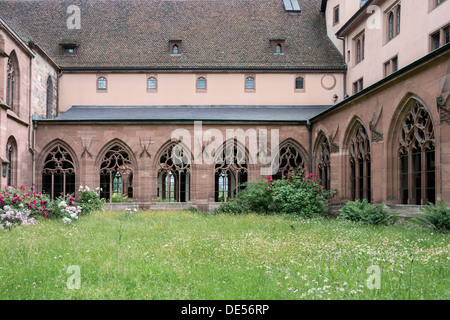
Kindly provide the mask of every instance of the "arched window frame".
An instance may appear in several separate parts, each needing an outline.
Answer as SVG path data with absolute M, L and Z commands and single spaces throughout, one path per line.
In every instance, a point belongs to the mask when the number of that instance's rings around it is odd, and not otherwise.
M 320 139 L 318 154 L 317 165 L 318 175 L 324 188 L 329 191 L 331 187 L 331 161 L 330 157 L 331 153 L 330 149 L 330 145 L 327 138 L 323 135 Z
M 12 111 L 19 115 L 19 86 L 20 82 L 19 77 L 19 67 L 17 57 L 15 51 L 12 51 L 9 56 L 7 63 L 6 88 L 6 97 L 5 101 Z
M 131 156 L 131 153 L 120 144 L 116 143 L 108 148 L 101 160 L 99 172 L 100 176 L 100 189 L 101 187 L 100 197 L 108 200 L 113 203 L 113 199 L 114 191 L 120 191 L 119 198 L 114 198 L 117 201 L 123 202 L 125 198 L 128 202 L 133 200 L 133 184 L 134 160 Z
M 157 85 L 157 78 L 153 76 L 149 76 L 147 80 L 147 90 L 152 91 L 156 91 L 158 86 Z
M 244 147 L 238 145 L 237 140 L 229 140 L 224 143 L 215 160 L 215 168 L 214 172 L 215 178 L 215 202 L 227 202 L 230 198 L 234 198 L 242 189 L 242 184 L 248 182 L 248 164 L 247 153 Z
M 305 79 L 303 75 L 296 75 L 295 78 L 295 82 L 294 86 L 295 88 L 295 92 L 304 92 L 305 90 Z
M 180 143 L 172 143 L 164 148 L 163 152 L 159 156 L 158 184 L 157 193 L 159 200 L 166 202 L 186 202 L 190 201 L 191 166 L 191 156 L 189 150 Z
M 207 91 L 207 82 L 206 75 L 197 75 L 196 78 L 196 92 L 203 92 L 203 93 Z
M 358 200 L 367 199 L 368 202 L 372 202 L 371 169 L 371 149 L 370 138 L 365 127 L 362 123 L 358 123 L 355 127 L 349 143 L 349 148 L 350 184 L 351 196 L 352 200 Z
M 290 170 L 297 170 L 300 166 L 305 169 L 305 156 L 300 147 L 290 139 L 283 142 L 280 145 L 278 153 L 278 172 L 271 177 L 275 180 L 282 179 L 288 174 Z
M 75 164 L 72 155 L 62 146 L 58 144 L 58 145 L 52 148 L 50 152 L 47 153 L 43 166 L 42 175 L 42 192 L 50 195 L 51 199 L 54 199 L 62 195 L 70 194 L 75 196 L 75 179 L 76 175 Z
M 275 53 L 280 54 L 282 53 L 282 45 L 278 43 L 276 46 Z
M 10 137 L 6 145 L 6 154 L 8 162 L 7 169 L 6 184 L 9 186 L 15 185 L 16 181 L 17 167 L 17 144 L 14 138 Z
M 429 110 L 422 103 L 415 99 L 411 99 L 401 122 L 401 125 L 398 143 L 398 159 L 400 195 L 400 200 L 402 204 L 423 205 L 436 202 L 436 156 L 435 137 L 433 121 Z
M 256 86 L 255 75 L 245 75 L 245 92 L 255 92 Z
M 108 81 L 106 76 L 98 76 L 97 79 L 97 92 L 107 92 L 108 85 Z

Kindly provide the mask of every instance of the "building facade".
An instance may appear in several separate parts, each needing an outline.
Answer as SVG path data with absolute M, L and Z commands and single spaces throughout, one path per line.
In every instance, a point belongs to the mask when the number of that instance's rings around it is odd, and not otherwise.
M 113 202 L 125 202 L 151 208 L 163 203 L 180 203 L 209 210 L 238 193 L 243 183 L 269 175 L 280 178 L 291 168 L 301 165 L 310 172 L 318 174 L 326 187 L 339 189 L 338 202 L 365 198 L 375 203 L 421 205 L 439 200 L 450 201 L 450 181 L 445 177 L 450 168 L 448 122 L 450 81 L 449 76 L 449 1 L 318 1 L 295 0 L 139 1 L 54 1 L 0 1 L 0 72 L 2 162 L 6 172 L 0 183 L 32 185 L 54 197 L 62 193 L 77 193 L 80 185 L 102 188 L 101 196 Z M 17 71 L 11 86 L 11 64 Z

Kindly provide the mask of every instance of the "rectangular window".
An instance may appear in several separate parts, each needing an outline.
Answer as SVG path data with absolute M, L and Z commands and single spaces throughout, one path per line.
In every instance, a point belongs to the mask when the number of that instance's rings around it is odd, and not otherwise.
M 398 56 L 395 56 L 395 57 L 384 63 L 384 75 L 385 77 L 397 71 L 399 67 L 398 62 Z
M 353 83 L 353 94 L 355 94 L 362 90 L 363 90 L 363 78 L 360 79 Z
M 396 72 L 398 69 L 398 57 L 396 57 L 392 59 L 392 72 Z
M 433 51 L 439 48 L 440 46 L 440 31 L 437 32 L 431 35 L 431 51 Z
M 446 27 L 444 29 L 444 45 L 450 43 L 450 25 Z
M 388 62 L 384 63 L 384 75 L 385 77 L 389 75 L 391 73 L 390 70 L 391 70 L 390 67 L 391 64 L 389 60 Z
M 395 4 L 389 9 L 385 13 L 386 28 L 387 30 L 386 35 L 387 33 L 387 41 L 385 42 L 388 42 L 399 34 L 401 29 L 401 5 L 399 4 Z
M 340 19 L 339 14 L 339 5 L 337 6 L 333 9 L 333 21 L 334 25 L 338 24 Z
M 355 56 L 355 64 L 357 64 L 363 60 L 364 60 L 365 54 L 365 33 L 363 32 L 354 38 L 354 49 L 356 53 Z

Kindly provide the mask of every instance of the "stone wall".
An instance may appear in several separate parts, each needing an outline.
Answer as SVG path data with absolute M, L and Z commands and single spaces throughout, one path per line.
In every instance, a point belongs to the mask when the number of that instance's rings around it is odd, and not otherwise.
M 32 114 L 45 118 L 47 118 L 47 87 L 49 76 L 51 79 L 51 95 L 50 99 L 51 103 L 51 113 L 48 118 L 56 117 L 57 110 L 57 86 L 58 80 L 57 75 L 57 71 L 54 65 L 38 51 L 37 52 L 36 56 L 33 60 L 32 65 L 33 69 L 32 90 Z

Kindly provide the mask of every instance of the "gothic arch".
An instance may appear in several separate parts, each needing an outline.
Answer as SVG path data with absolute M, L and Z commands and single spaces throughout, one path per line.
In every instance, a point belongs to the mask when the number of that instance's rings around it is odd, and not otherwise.
M 79 175 L 77 174 L 79 171 L 79 165 L 76 155 L 68 144 L 59 139 L 55 139 L 46 146 L 41 153 L 37 163 L 38 163 L 37 180 L 42 192 L 48 194 L 53 199 L 63 194 L 76 194 L 76 185 L 78 185 Z
M 214 193 L 216 202 L 226 202 L 228 198 L 232 198 L 236 196 L 242 188 L 241 185 L 248 182 L 249 164 L 249 157 L 248 150 L 236 139 L 231 139 L 224 142 L 216 151 L 214 158 L 214 178 L 215 188 Z
M 100 177 L 100 197 L 109 200 L 110 202 L 117 201 L 132 201 L 134 196 L 135 174 L 138 171 L 137 162 L 134 154 L 127 145 L 117 138 L 104 145 L 97 158 L 95 167 Z
M 291 138 L 288 138 L 281 142 L 278 149 L 278 153 L 273 155 L 274 157 L 277 156 L 279 157 L 277 173 L 273 175 L 273 179 L 280 179 L 287 174 L 290 169 L 297 169 L 301 165 L 304 169 L 308 170 L 308 154 L 304 148 L 295 140 Z M 272 163 L 275 163 L 274 159 L 272 159 Z
M 10 136 L 7 141 L 6 146 L 6 151 L 5 149 L 7 159 L 9 163 L 8 162 L 7 170 L 6 183 L 8 186 L 15 185 L 17 184 L 18 164 L 18 147 L 17 142 L 14 136 Z
M 21 92 L 20 83 L 20 68 L 16 52 L 12 50 L 7 61 L 6 74 L 6 88 L 5 92 L 6 92 L 5 102 L 11 109 L 11 111 L 15 112 L 20 117 L 20 90 Z
M 316 171 L 318 175 L 321 180 L 322 185 L 328 190 L 332 187 L 330 185 L 331 179 L 331 147 L 328 139 L 326 135 L 321 129 L 318 134 L 315 142 L 314 153 L 313 152 L 314 157 L 313 161 L 314 169 L 310 171 Z
M 346 154 L 344 164 L 345 164 L 344 175 L 343 179 L 346 186 L 344 189 L 347 193 L 347 196 L 353 200 L 361 199 L 367 199 L 370 203 L 372 200 L 372 164 L 371 145 L 369 132 L 364 124 L 359 118 L 355 116 L 348 127 L 345 134 L 343 147 Z
M 436 190 L 437 180 L 436 171 L 437 161 L 436 153 L 438 150 L 436 147 L 436 127 L 432 112 L 424 101 L 416 95 L 409 94 L 402 99 L 395 112 L 389 128 L 390 137 L 388 145 L 388 160 L 392 170 L 388 178 L 393 189 L 389 191 L 395 199 L 404 204 L 410 204 L 423 205 L 436 200 Z
M 171 140 L 163 145 L 157 153 L 157 155 L 154 160 L 155 162 L 155 168 L 157 168 L 157 194 L 159 199 L 168 202 L 188 202 L 190 199 L 192 164 L 192 155 L 188 147 L 180 141 L 173 141 Z

